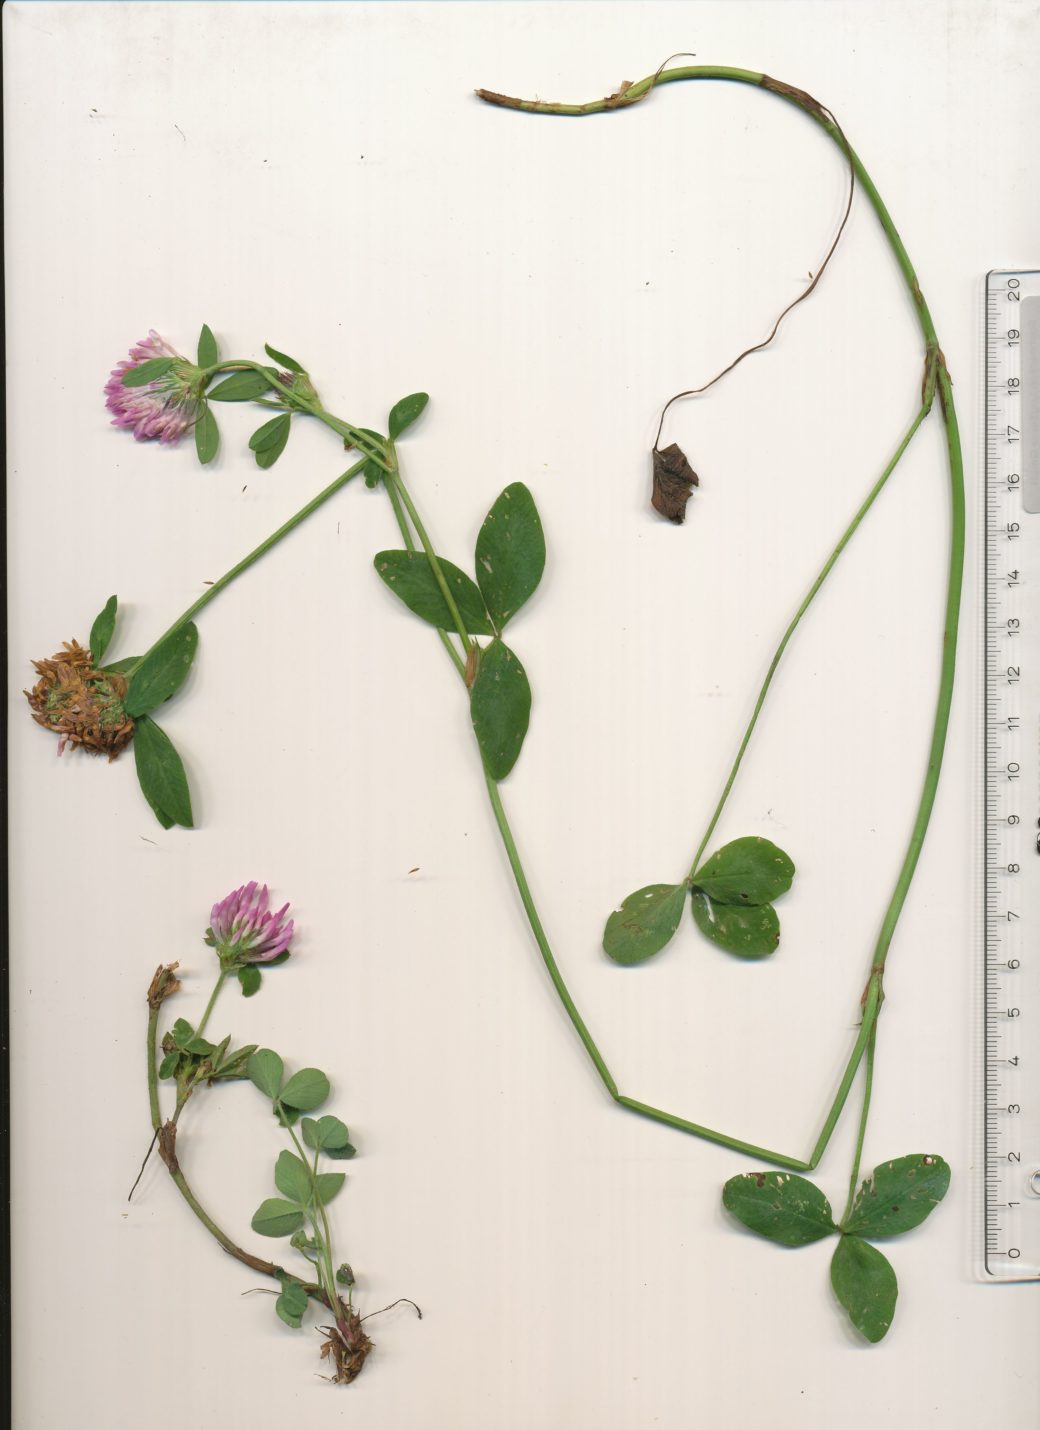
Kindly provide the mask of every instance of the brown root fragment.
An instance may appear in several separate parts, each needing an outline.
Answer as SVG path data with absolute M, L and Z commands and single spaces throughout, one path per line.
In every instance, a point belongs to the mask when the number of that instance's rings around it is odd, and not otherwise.
M 343 1322 L 318 1328 L 326 1337 L 319 1352 L 323 1360 L 328 1360 L 334 1373 L 325 1378 L 335 1384 L 349 1384 L 360 1374 L 366 1360 L 373 1347 L 373 1343 L 364 1330 L 359 1316 L 353 1310 L 345 1311 Z

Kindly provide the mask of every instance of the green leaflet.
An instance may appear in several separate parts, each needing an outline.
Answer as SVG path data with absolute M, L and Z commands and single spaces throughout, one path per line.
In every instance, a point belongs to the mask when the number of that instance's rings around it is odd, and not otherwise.
M 787 854 L 764 837 L 744 837 L 727 844 L 714 853 L 693 876 L 694 885 L 701 889 L 715 901 L 726 904 L 760 906 L 771 902 L 790 888 L 795 870 L 794 865 Z
M 770 1171 L 744 1173 L 725 1182 L 722 1197 L 724 1206 L 749 1229 L 764 1237 L 788 1247 L 798 1247 L 812 1243 L 834 1232 L 836 1228 L 828 1199 L 811 1181 L 790 1173 Z
M 137 774 L 142 791 L 161 825 L 167 829 L 176 824 L 188 828 L 194 826 L 187 780 L 180 757 L 165 732 L 146 714 L 136 718 L 133 744 Z
M 282 1289 L 275 1303 L 276 1312 L 283 1322 L 293 1328 L 300 1328 L 308 1303 L 308 1295 L 300 1281 L 286 1277 L 282 1282 Z
M 203 400 L 194 428 L 194 436 L 197 456 L 200 464 L 205 465 L 213 461 L 219 449 L 219 429 L 215 418 L 207 402 Z
M 268 469 L 277 461 L 287 444 L 291 428 L 291 414 L 282 413 L 264 423 L 252 435 L 249 441 L 249 447 L 254 453 L 257 465 L 263 469 Z
M 305 373 L 304 367 L 296 360 L 265 343 L 264 345 L 266 354 L 282 368 L 295 373 L 301 374 Z
M 265 1199 L 251 1219 L 252 1229 L 260 1235 L 275 1237 L 289 1236 L 300 1228 L 304 1221 L 304 1214 L 297 1205 L 290 1201 L 277 1198 Z
M 244 997 L 253 997 L 259 990 L 262 983 L 262 975 L 260 969 L 255 964 L 247 964 L 237 970 L 237 977 Z
M 92 625 L 89 638 L 89 648 L 94 666 L 99 668 L 114 633 L 118 603 L 117 598 L 114 594 L 108 600 L 103 609 L 95 619 Z
M 251 400 L 264 394 L 271 386 L 270 377 L 263 373 L 250 369 L 233 373 L 208 391 L 208 400 L 213 401 L 242 401 Z
M 839 1301 L 848 1313 L 853 1324 L 869 1342 L 876 1343 L 885 1336 L 893 1320 L 898 1292 L 898 1285 L 894 1270 L 881 1252 L 856 1236 L 842 1234 L 832 1258 L 830 1272 L 832 1286 Z
M 349 1145 L 349 1130 L 341 1120 L 331 1115 L 325 1115 L 316 1120 L 308 1117 L 303 1118 L 301 1122 L 301 1132 L 305 1145 L 315 1150 L 340 1149 Z
M 712 941 L 727 951 L 744 958 L 753 959 L 764 957 L 776 950 L 780 936 L 779 920 L 771 905 L 748 907 L 718 903 L 696 889 L 692 893 L 692 914 L 699 929 Z
M 914 1154 L 878 1165 L 862 1183 L 844 1230 L 867 1238 L 885 1238 L 903 1233 L 921 1224 L 945 1195 L 950 1183 L 950 1167 L 941 1157 L 925 1154 Z
M 197 344 L 197 363 L 199 367 L 206 368 L 215 366 L 219 361 L 219 351 L 217 342 L 212 331 L 208 325 L 203 324 Z
M 340 1191 L 345 1181 L 345 1174 L 338 1172 L 317 1173 L 315 1180 L 316 1196 L 323 1205 L 327 1205 Z
M 277 1158 L 274 1177 L 276 1187 L 285 1197 L 305 1207 L 310 1203 L 312 1192 L 311 1178 L 306 1164 L 292 1151 L 282 1150 Z
M 665 947 L 675 934 L 681 920 L 687 890 L 685 885 L 654 884 L 630 894 L 608 918 L 603 937 L 603 950 L 616 963 L 627 966 L 642 963 Z
M 270 1049 L 262 1048 L 252 1054 L 247 1064 L 247 1075 L 257 1088 L 273 1100 L 277 1098 L 280 1092 L 284 1075 L 284 1064 L 280 1056 Z
M 529 725 L 531 705 L 531 691 L 524 668 L 511 650 L 500 640 L 496 639 L 480 653 L 478 669 L 470 693 L 471 719 L 488 776 L 497 783 L 507 776 L 517 760 Z
M 420 392 L 409 395 L 397 402 L 391 410 L 388 417 L 388 431 L 390 439 L 394 441 L 411 425 L 417 420 L 427 406 L 429 399 L 428 394 Z
M 280 1101 L 296 1111 L 311 1112 L 329 1097 L 331 1088 L 327 1076 L 318 1069 L 304 1068 L 293 1075 L 278 1095 Z
M 496 500 L 481 527 L 476 544 L 476 579 L 488 609 L 499 632 L 537 588 L 544 569 L 546 554 L 544 534 L 532 494 L 523 483 L 517 482 L 507 487 Z
M 105 673 L 112 674 L 124 674 L 132 668 L 140 663 L 140 657 L 131 656 L 122 658 L 103 667 Z
M 135 718 L 149 713 L 173 695 L 186 678 L 196 654 L 198 639 L 197 627 L 190 621 L 167 635 L 144 659 L 130 680 L 124 704 L 127 713 Z
M 428 558 L 424 552 L 391 550 L 378 553 L 374 559 L 375 569 L 388 588 L 415 614 L 439 629 L 455 631 L 455 622 Z M 470 577 L 448 560 L 438 557 L 440 569 L 468 633 L 494 635 L 494 630 L 479 590 Z

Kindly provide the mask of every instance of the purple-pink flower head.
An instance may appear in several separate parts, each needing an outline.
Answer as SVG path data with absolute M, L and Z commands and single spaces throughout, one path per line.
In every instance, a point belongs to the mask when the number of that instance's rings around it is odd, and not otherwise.
M 153 329 L 147 337 L 130 349 L 130 358 L 119 363 L 113 371 L 105 387 L 106 406 L 113 415 L 113 425 L 131 428 L 138 441 L 158 440 L 167 445 L 177 442 L 198 418 L 205 379 L 202 370 L 180 355 Z M 138 373 L 142 377 L 153 370 L 153 379 L 127 385 L 127 374 Z
M 289 904 L 276 911 L 270 911 L 268 888 L 253 881 L 234 891 L 213 906 L 210 925 L 204 941 L 216 950 L 222 968 L 226 971 L 252 963 L 268 963 L 288 953 L 294 930 L 293 919 L 286 919 Z

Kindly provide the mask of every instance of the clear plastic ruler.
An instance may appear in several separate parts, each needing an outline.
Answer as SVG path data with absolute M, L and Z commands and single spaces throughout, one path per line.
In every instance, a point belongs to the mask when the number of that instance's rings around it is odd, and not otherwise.
M 984 1236 L 980 1275 L 989 1282 L 1040 1279 L 1040 271 L 1000 270 L 987 274 L 985 296 L 985 464 L 982 713 L 982 821 L 984 1013 Z

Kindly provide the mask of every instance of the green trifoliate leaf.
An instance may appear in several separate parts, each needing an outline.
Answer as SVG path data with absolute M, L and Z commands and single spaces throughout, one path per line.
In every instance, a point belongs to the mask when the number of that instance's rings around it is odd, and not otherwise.
M 692 895 L 692 913 L 699 929 L 712 941 L 727 951 L 744 958 L 758 959 L 774 952 L 779 943 L 780 929 L 778 917 L 771 905 L 748 907 L 718 903 L 694 888 Z
M 309 1204 L 312 1194 L 311 1178 L 306 1164 L 295 1154 L 284 1149 L 279 1155 L 276 1164 L 274 1176 L 276 1188 L 289 1200 L 305 1207 Z
M 914 1154 L 878 1165 L 862 1184 L 845 1227 L 846 1231 L 866 1238 L 883 1238 L 901 1234 L 921 1224 L 945 1195 L 949 1186 L 951 1173 L 948 1165 L 941 1157 L 927 1154 Z
M 304 1217 L 299 1207 L 292 1202 L 278 1198 L 271 1198 L 264 1201 L 254 1215 L 251 1221 L 252 1229 L 260 1235 L 275 1237 L 288 1236 L 295 1232 L 303 1225 Z
M 197 344 L 197 363 L 199 367 L 206 368 L 216 365 L 219 361 L 219 348 L 213 332 L 208 325 L 203 324 Z
M 724 1206 L 749 1229 L 764 1237 L 788 1247 L 799 1247 L 816 1241 L 836 1230 L 830 1205 L 823 1193 L 810 1181 L 790 1173 L 769 1171 L 744 1173 L 730 1179 L 724 1184 L 722 1198 Z
M 114 633 L 118 603 L 117 598 L 114 594 L 108 600 L 103 609 L 95 619 L 92 625 L 89 638 L 89 648 L 94 666 L 99 668 Z
M 478 534 L 476 545 L 476 578 L 483 598 L 499 632 L 537 588 L 545 565 L 546 551 L 543 530 L 532 494 L 524 484 L 517 482 L 507 487 L 493 504 Z
M 530 721 L 531 691 L 525 670 L 516 656 L 501 640 L 496 639 L 480 653 L 478 668 L 470 693 L 472 723 L 488 775 L 496 783 L 509 774 L 519 755 Z
M 655 884 L 631 893 L 608 918 L 603 937 L 603 949 L 614 962 L 627 966 L 642 963 L 665 947 L 675 934 L 681 920 L 687 891 L 685 885 Z
M 298 1112 L 308 1112 L 313 1110 L 328 1098 L 331 1090 L 327 1076 L 318 1069 L 306 1068 L 294 1073 L 279 1095 L 280 1101 Z
M 893 1320 L 898 1292 L 897 1278 L 893 1269 L 882 1253 L 868 1243 L 853 1235 L 841 1235 L 832 1259 L 830 1271 L 832 1286 L 839 1301 L 848 1313 L 853 1324 L 868 1341 L 876 1343 L 885 1336 Z
M 308 1295 L 301 1282 L 287 1278 L 282 1281 L 282 1290 L 276 1300 L 275 1307 L 277 1314 L 284 1323 L 293 1328 L 300 1328 L 308 1305 Z
M 247 1045 L 236 1050 L 225 1061 L 215 1068 L 211 1076 L 211 1081 L 247 1079 L 248 1075 L 247 1068 L 248 1060 L 257 1049 L 257 1045 Z
M 237 969 L 237 976 L 244 997 L 253 997 L 259 990 L 262 983 L 262 975 L 260 969 L 253 964 L 249 964 Z
M 191 804 L 186 775 L 180 757 L 165 732 L 146 714 L 136 718 L 133 744 L 137 776 L 143 793 L 161 825 L 167 829 L 176 824 L 188 828 L 193 826 Z
M 254 452 L 257 465 L 263 469 L 268 469 L 273 465 L 284 450 L 290 434 L 291 424 L 291 414 L 282 413 L 262 425 L 250 438 L 249 447 Z
M 277 1098 L 281 1090 L 284 1073 L 284 1062 L 277 1053 L 269 1049 L 263 1048 L 257 1050 L 250 1056 L 247 1066 L 247 1075 L 256 1087 L 273 1100 Z
M 300 1230 L 291 1237 L 290 1244 L 294 1248 L 306 1254 L 310 1252 L 317 1252 L 319 1249 L 317 1241 L 312 1237 L 308 1236 L 304 1230 Z
M 233 373 L 207 392 L 210 401 L 242 401 L 251 400 L 262 395 L 269 390 L 271 383 L 270 377 L 264 373 L 255 371 L 251 369 Z
M 183 1051 L 194 1036 L 194 1027 L 183 1018 L 177 1018 L 171 1030 L 171 1035 L 177 1047 Z
M 388 431 L 391 440 L 395 441 L 422 413 L 429 401 L 429 395 L 421 392 L 409 395 L 395 404 L 388 415 Z
M 209 464 L 216 457 L 219 447 L 219 429 L 215 418 L 207 402 L 203 401 L 194 427 L 194 436 L 198 461 L 203 465 Z
M 193 622 L 187 622 L 162 640 L 145 658 L 130 680 L 124 703 L 127 713 L 134 717 L 148 714 L 173 695 L 185 680 L 196 655 L 199 633 Z
M 349 1145 L 349 1130 L 341 1120 L 331 1115 L 325 1115 L 318 1119 L 302 1118 L 301 1129 L 304 1142 L 309 1147 L 316 1150 L 339 1149 Z
M 374 559 L 375 570 L 388 587 L 414 613 L 432 625 L 444 630 L 455 631 L 456 624 L 426 553 L 391 550 L 378 553 Z M 494 631 L 479 590 L 470 577 L 451 562 L 438 556 L 439 567 L 468 633 L 492 635 Z
M 352 1159 L 356 1154 L 356 1149 L 349 1141 L 341 1146 L 333 1147 L 326 1147 L 324 1150 L 326 1156 L 332 1160 L 343 1160 Z
M 694 883 L 715 901 L 726 904 L 760 906 L 771 902 L 790 889 L 795 870 L 794 864 L 786 854 L 769 840 L 759 837 L 745 837 L 731 842 L 714 853 L 694 875 Z
M 302 374 L 307 370 L 296 360 L 265 343 L 265 352 L 279 367 L 295 373 Z
M 317 1198 L 323 1205 L 327 1205 L 340 1191 L 345 1181 L 345 1173 L 318 1173 L 315 1180 Z
M 174 359 L 169 357 L 163 357 L 146 360 L 133 366 L 123 374 L 122 383 L 125 387 L 131 388 L 144 386 L 164 376 L 173 367 Z
M 202 1057 L 209 1057 L 215 1050 L 214 1045 L 203 1037 L 193 1037 L 185 1046 L 185 1051 L 195 1056 Z
M 180 1054 L 176 1051 L 172 1051 L 165 1055 L 160 1064 L 158 1072 L 159 1078 L 163 1080 L 169 1079 L 173 1076 L 180 1058 Z

